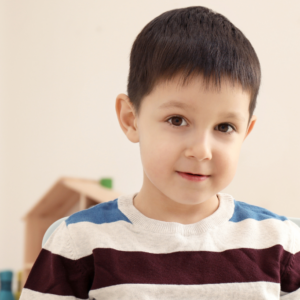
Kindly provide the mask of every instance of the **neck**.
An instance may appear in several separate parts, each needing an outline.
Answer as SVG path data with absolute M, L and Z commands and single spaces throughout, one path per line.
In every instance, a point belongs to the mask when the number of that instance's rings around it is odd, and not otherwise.
M 147 192 L 142 188 L 140 192 L 134 197 L 133 201 L 133 205 L 144 215 L 149 218 L 162 221 L 169 222 L 175 222 L 183 224 L 192 224 L 198 222 L 214 213 L 218 209 L 219 205 L 219 200 L 216 194 L 208 199 L 197 204 L 185 204 L 179 203 L 169 198 L 165 195 L 160 192 L 160 193 Z

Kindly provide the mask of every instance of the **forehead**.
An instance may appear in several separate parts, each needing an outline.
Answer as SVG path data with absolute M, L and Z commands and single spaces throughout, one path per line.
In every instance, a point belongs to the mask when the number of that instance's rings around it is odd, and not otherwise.
M 148 104 L 157 110 L 166 111 L 171 108 L 175 108 L 196 113 L 200 111 L 212 112 L 214 111 L 229 117 L 235 117 L 244 120 L 247 118 L 250 101 L 250 92 L 243 90 L 241 85 L 237 82 L 233 83 L 225 78 L 221 80 L 220 85 L 214 85 L 213 83 L 204 81 L 202 76 L 196 76 L 192 78 L 184 84 L 178 76 L 171 80 L 158 83 L 149 96 Z
M 198 90 L 198 92 L 207 93 L 214 93 L 218 94 L 227 93 L 247 93 L 250 95 L 250 91 L 243 90 L 242 85 L 237 81 L 232 79 L 227 76 L 223 76 L 223 77 L 216 81 L 216 80 L 213 76 L 209 77 L 205 77 L 200 74 L 196 74 L 190 75 L 187 79 L 183 74 L 179 73 L 171 78 L 163 79 L 159 79 L 156 83 L 153 91 L 158 90 L 175 90 L 173 89 L 189 91 Z

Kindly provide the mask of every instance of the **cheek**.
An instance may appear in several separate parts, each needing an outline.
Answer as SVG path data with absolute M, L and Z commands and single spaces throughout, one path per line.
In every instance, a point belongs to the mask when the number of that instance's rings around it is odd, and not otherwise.
M 174 168 L 176 159 L 176 151 L 175 147 L 172 147 L 172 143 L 169 143 L 165 138 L 153 137 L 148 139 L 144 139 L 140 146 L 141 156 L 143 167 L 148 174 L 151 175 L 160 177 L 168 172 Z
M 220 152 L 219 153 L 215 158 L 214 166 L 215 166 L 216 173 L 226 180 L 232 180 L 236 172 L 236 170 L 238 162 L 239 151 L 236 150 L 238 149 L 234 149 L 230 148 L 225 153 L 224 150 Z

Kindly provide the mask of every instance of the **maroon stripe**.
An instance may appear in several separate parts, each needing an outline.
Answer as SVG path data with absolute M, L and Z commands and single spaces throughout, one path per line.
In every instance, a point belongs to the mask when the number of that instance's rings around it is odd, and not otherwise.
M 291 265 L 286 269 L 286 273 L 284 275 L 282 279 L 281 288 L 282 291 L 288 292 L 292 292 L 300 288 L 300 252 L 299 252 L 294 255 Z
M 95 271 L 95 278 L 91 289 L 96 289 L 124 283 L 194 285 L 220 283 L 249 282 L 265 281 L 269 282 L 280 283 L 281 278 L 282 266 L 285 266 L 289 260 L 291 254 L 285 251 L 280 244 L 266 249 L 252 249 L 244 248 L 227 250 L 222 252 L 196 251 L 184 251 L 165 254 L 155 254 L 143 252 L 128 252 L 111 249 L 94 249 Z M 295 287 L 287 287 L 290 289 Z
M 94 264 L 92 255 L 76 260 L 69 259 L 52 253 L 47 250 L 42 249 L 37 259 L 32 268 L 24 287 L 38 292 L 66 296 L 73 296 L 84 299 L 88 298 L 88 293 L 91 287 L 94 275 L 93 270 L 93 266 Z
M 43 248 L 33 267 L 24 287 L 43 293 L 68 296 L 74 296 L 78 298 L 88 298 L 89 289 L 97 289 L 114 285 L 130 283 L 131 284 L 162 284 L 195 285 L 220 283 L 251 282 L 264 281 L 268 282 L 281 283 L 281 291 L 292 292 L 300 287 L 300 274 L 299 270 L 300 262 L 300 254 L 295 255 L 293 263 L 290 268 L 286 268 L 293 254 L 284 250 L 280 244 L 266 249 L 254 249 L 244 248 L 227 250 L 222 252 L 198 251 L 184 251 L 169 253 L 160 253 L 156 254 L 137 251 L 126 252 L 108 248 L 98 248 L 93 250 L 93 254 L 74 261 L 52 253 Z

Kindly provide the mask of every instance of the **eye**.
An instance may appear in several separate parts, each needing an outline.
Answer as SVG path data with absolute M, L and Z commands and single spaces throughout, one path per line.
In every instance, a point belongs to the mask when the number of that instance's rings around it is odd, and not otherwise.
M 173 116 L 171 117 L 167 120 L 170 125 L 174 127 L 181 127 L 180 125 L 182 124 L 182 120 L 181 122 L 180 119 L 184 120 L 185 119 L 179 116 Z M 173 118 L 174 122 L 170 121 L 172 122 L 170 124 L 169 120 L 172 120 Z
M 186 126 L 187 122 L 184 119 L 183 117 L 179 116 L 172 116 L 167 120 L 170 125 L 174 127 L 182 127 L 182 121 L 180 120 L 184 120 Z M 225 128 L 225 131 L 220 131 L 226 134 L 232 134 L 235 130 L 234 126 L 228 123 L 223 123 L 216 126 L 218 127 Z M 229 127 L 233 130 L 230 131 L 226 131 L 226 128 L 230 128 Z M 172 121 L 173 118 L 174 121 Z M 171 122 L 168 121 L 170 121 L 171 119 Z
M 226 128 L 231 127 L 232 129 L 232 130 L 227 132 L 222 131 L 220 132 L 223 132 L 227 134 L 230 134 L 234 132 L 235 130 L 235 128 L 230 124 L 226 123 L 222 123 L 222 124 L 217 125 L 217 127 L 222 126 L 224 128 L 225 126 L 225 131 L 226 131 Z

